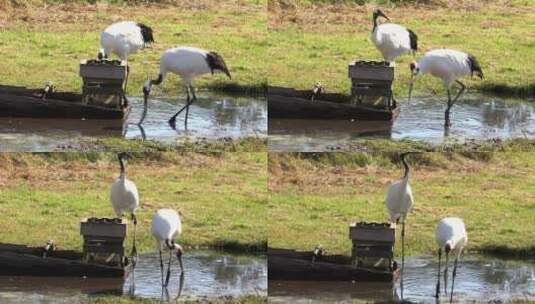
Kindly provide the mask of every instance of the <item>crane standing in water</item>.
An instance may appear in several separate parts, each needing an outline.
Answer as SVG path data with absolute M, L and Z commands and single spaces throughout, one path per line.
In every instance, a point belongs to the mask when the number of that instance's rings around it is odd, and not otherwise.
M 218 72 L 225 73 L 231 80 L 231 75 L 223 58 L 218 53 L 203 50 L 198 48 L 190 47 L 179 47 L 166 50 L 162 55 L 160 62 L 160 71 L 157 79 L 151 80 L 147 80 L 143 87 L 144 99 L 144 109 L 139 124 L 143 122 L 145 118 L 148 106 L 148 97 L 151 91 L 153 85 L 160 85 L 164 80 L 166 74 L 170 72 L 179 75 L 184 83 L 187 95 L 187 102 L 185 106 L 181 108 L 178 112 L 169 119 L 170 126 L 174 129 L 176 128 L 176 117 L 186 109 L 185 120 L 185 127 L 187 123 L 190 105 L 197 99 L 193 85 L 193 80 L 201 75 Z M 189 97 L 191 92 L 192 98 Z
M 405 169 L 404 175 L 401 180 L 396 181 L 389 186 L 386 199 L 386 205 L 389 212 L 391 223 L 397 223 L 401 222 L 402 228 L 401 234 L 402 246 L 402 257 L 401 280 L 402 292 L 403 290 L 403 281 L 404 259 L 404 249 L 405 227 L 406 216 L 411 212 L 414 202 L 411 188 L 409 183 L 410 175 L 410 168 L 406 161 L 406 157 L 412 152 L 401 153 L 400 157 Z
M 471 76 L 475 75 L 483 80 L 483 71 L 476 57 L 470 54 L 455 50 L 449 49 L 437 49 L 426 52 L 418 61 L 414 61 L 410 64 L 411 76 L 409 87 L 409 101 L 410 101 L 413 89 L 414 77 L 425 74 L 430 74 L 442 80 L 448 95 L 448 100 L 445 115 L 445 127 L 451 127 L 450 114 L 450 110 L 453 105 L 465 90 L 467 86 L 457 79 L 466 76 Z M 461 87 L 456 95 L 452 100 L 451 95 L 452 86 L 455 82 Z
M 162 287 L 167 287 L 169 282 L 171 271 L 171 260 L 173 251 L 175 251 L 182 273 L 183 271 L 182 257 L 183 249 L 179 244 L 175 243 L 174 238 L 180 236 L 182 233 L 182 227 L 179 214 L 175 210 L 169 209 L 160 209 L 153 215 L 151 231 L 157 243 L 157 247 L 159 252 L 162 283 Z M 169 257 L 167 273 L 165 281 L 163 275 L 164 270 L 162 254 L 162 247 L 166 246 L 169 250 Z
M 455 254 L 454 266 L 452 276 L 452 282 L 450 298 L 451 303 L 453 299 L 453 293 L 458 261 L 468 241 L 465 225 L 462 219 L 455 217 L 447 217 L 440 221 L 436 229 L 436 242 L 439 247 L 438 252 L 438 272 L 435 298 L 436 297 L 438 300 L 440 291 L 440 280 L 441 260 L 442 250 L 444 250 L 446 255 L 446 263 L 444 271 L 445 291 L 447 295 L 448 258 L 450 253 Z

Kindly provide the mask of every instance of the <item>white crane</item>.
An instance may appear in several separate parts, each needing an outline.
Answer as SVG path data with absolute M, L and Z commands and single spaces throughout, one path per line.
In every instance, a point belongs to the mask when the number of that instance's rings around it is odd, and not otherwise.
M 205 74 L 217 72 L 221 72 L 226 74 L 231 80 L 231 75 L 223 58 L 218 53 L 204 50 L 192 47 L 177 47 L 166 50 L 162 55 L 160 62 L 160 71 L 157 79 L 151 80 L 147 80 L 143 87 L 144 97 L 144 109 L 139 124 L 142 123 L 146 115 L 148 104 L 147 100 L 153 85 L 160 85 L 163 81 L 167 73 L 171 72 L 180 76 L 186 89 L 187 97 L 187 104 L 178 111 L 175 115 L 170 118 L 169 123 L 172 128 L 176 128 L 176 118 L 184 109 L 186 110 L 185 119 L 185 125 L 187 125 L 189 107 L 196 99 L 195 90 L 193 86 L 193 80 L 198 77 Z M 190 100 L 190 91 L 193 97 Z
M 438 252 L 438 273 L 437 278 L 436 293 L 435 297 L 438 298 L 440 290 L 440 282 L 441 260 L 442 250 L 444 249 L 446 256 L 446 263 L 444 272 L 445 290 L 447 295 L 447 284 L 448 262 L 449 253 L 455 254 L 454 266 L 452 276 L 452 282 L 450 300 L 452 303 L 454 284 L 458 262 L 458 261 L 468 240 L 465 225 L 462 219 L 455 217 L 447 217 L 440 221 L 436 229 L 436 241 L 439 247 Z
M 110 196 L 112 205 L 117 216 L 121 218 L 125 214 L 130 214 L 134 224 L 133 245 L 131 255 L 133 258 L 133 262 L 135 265 L 137 259 L 136 238 L 136 233 L 137 219 L 135 214 L 136 210 L 139 206 L 139 199 L 138 190 L 134 182 L 126 178 L 126 175 L 124 159 L 127 157 L 126 153 L 119 153 L 118 158 L 120 165 L 120 175 L 113 183 L 111 187 Z
M 139 50 L 149 46 L 154 41 L 152 28 L 144 24 L 131 21 L 121 21 L 113 24 L 107 27 L 101 34 L 101 49 L 99 53 L 99 59 L 106 58 L 112 53 L 117 55 L 122 60 L 128 61 L 128 55 L 135 53 Z M 129 72 L 129 67 L 127 64 L 127 74 L 125 88 L 127 84 Z
M 450 49 L 436 49 L 427 52 L 416 62 L 413 61 L 410 65 L 411 73 L 411 79 L 409 87 L 409 102 L 411 98 L 414 80 L 414 77 L 425 74 L 430 74 L 442 80 L 447 90 L 448 96 L 448 101 L 445 113 L 445 124 L 447 127 L 451 126 L 450 118 L 449 116 L 451 107 L 455 103 L 467 87 L 458 79 L 465 76 L 473 76 L 474 74 L 483 80 L 483 71 L 476 57 L 467 53 Z M 454 81 L 461 87 L 454 99 L 451 98 L 451 91 Z
M 170 277 L 172 252 L 176 250 L 176 255 L 179 262 L 182 273 L 183 273 L 182 255 L 183 251 L 182 247 L 174 241 L 174 238 L 181 235 L 182 231 L 181 221 L 179 215 L 175 210 L 169 209 L 159 209 L 154 215 L 152 221 L 152 226 L 151 230 L 153 236 L 156 240 L 159 252 L 161 273 L 162 283 L 162 287 L 167 287 Z M 162 249 L 163 245 L 169 249 L 169 258 L 166 278 L 164 284 L 163 271 L 164 273 L 163 266 Z
M 407 215 L 411 212 L 414 202 L 411 188 L 409 183 L 410 175 L 410 168 L 406 162 L 406 158 L 411 152 L 401 153 L 400 157 L 405 169 L 404 175 L 401 180 L 399 180 L 391 184 L 387 190 L 386 205 L 389 212 L 391 223 L 397 223 L 401 222 L 402 228 L 401 234 L 402 246 L 402 257 L 401 280 L 401 285 L 403 285 L 404 255 L 405 222 Z
M 410 52 L 416 52 L 418 48 L 417 35 L 411 30 L 397 24 L 389 23 L 377 24 L 377 20 L 380 16 L 390 21 L 390 19 L 379 9 L 375 9 L 373 13 L 373 27 L 371 37 L 372 41 L 380 52 L 385 60 L 390 62 L 394 62 L 396 57 L 403 55 Z

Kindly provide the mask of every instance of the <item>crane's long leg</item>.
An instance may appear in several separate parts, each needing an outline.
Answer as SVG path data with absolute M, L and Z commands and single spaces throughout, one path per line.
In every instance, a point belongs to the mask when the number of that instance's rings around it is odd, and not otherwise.
M 163 261 L 161 247 L 160 245 L 159 252 L 160 264 L 161 274 L 161 278 L 162 290 L 164 286 L 164 276 Z
M 455 81 L 461 86 L 461 88 L 458 92 L 452 103 L 452 104 L 455 103 L 462 94 L 465 91 L 466 87 L 463 83 L 458 80 Z
M 171 270 L 171 265 L 172 251 L 170 247 L 169 252 L 169 257 L 167 273 L 166 277 L 165 286 L 167 288 L 170 278 Z
M 448 273 L 448 265 L 449 253 L 450 252 L 446 251 L 446 258 L 444 274 L 444 288 L 446 296 L 447 296 L 447 291 Z
M 443 249 L 439 248 L 438 253 L 438 267 L 437 278 L 436 291 L 435 298 L 439 299 L 440 287 L 440 278 L 441 262 L 441 258 L 442 250 Z
M 137 219 L 134 213 L 131 214 L 134 226 L 133 239 L 133 245 L 131 253 L 132 260 L 133 262 L 133 266 L 135 267 L 137 263 L 138 253 L 137 255 L 136 242 L 136 235 Z
M 454 284 L 456 275 L 457 268 L 458 262 L 459 257 L 462 251 L 462 248 L 461 251 L 456 257 L 454 263 L 454 265 L 452 277 L 452 283 L 450 297 L 450 303 L 452 303 L 453 297 Z
M 450 117 L 450 110 L 453 104 L 452 101 L 451 96 L 451 92 L 449 87 L 447 90 L 448 97 L 448 101 L 447 106 L 445 113 L 445 126 L 447 127 L 451 126 Z
M 171 118 L 169 121 L 169 123 L 173 129 L 176 129 L 176 117 L 182 112 L 186 109 L 188 109 L 195 99 L 190 99 L 189 91 L 189 87 L 186 87 L 187 95 L 187 102 L 185 106 L 183 107 L 173 116 Z
M 193 98 L 192 98 L 190 103 L 188 104 L 186 108 L 185 121 L 185 127 L 187 130 L 187 123 L 189 115 L 189 107 L 193 102 L 197 100 L 197 98 L 195 92 L 195 88 L 191 85 L 189 85 L 189 88 L 192 94 Z
M 402 243 L 402 259 L 401 278 L 400 284 L 401 290 L 401 298 L 403 301 L 403 292 L 404 287 L 403 283 L 404 275 L 404 247 L 405 229 L 405 220 L 403 220 L 402 225 L 401 237 Z

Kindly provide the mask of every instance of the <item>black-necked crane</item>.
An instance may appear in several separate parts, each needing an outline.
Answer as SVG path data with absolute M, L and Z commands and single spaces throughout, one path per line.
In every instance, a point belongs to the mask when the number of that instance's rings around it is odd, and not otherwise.
M 173 251 L 175 251 L 182 273 L 183 271 L 182 257 L 183 249 L 179 244 L 175 243 L 174 238 L 180 236 L 182 232 L 182 227 L 179 214 L 175 210 L 169 209 L 160 209 L 153 215 L 151 231 L 157 243 L 157 247 L 159 252 L 162 283 L 162 287 L 167 287 L 171 272 L 171 260 Z M 164 270 L 162 254 L 162 247 L 166 246 L 169 251 L 169 258 L 166 278 L 164 283 L 163 274 Z
M 153 32 L 152 28 L 144 24 L 131 21 L 122 21 L 110 25 L 102 32 L 100 40 L 101 44 L 101 49 L 99 53 L 99 59 L 106 58 L 112 54 L 116 54 L 120 59 L 128 62 L 128 56 L 148 46 L 154 42 Z M 129 66 L 127 65 L 126 87 L 129 74 Z
M 137 219 L 135 213 L 140 204 L 139 203 L 139 199 L 138 190 L 134 182 L 126 178 L 125 162 L 124 161 L 127 156 L 126 153 L 119 153 L 118 158 L 120 165 L 120 175 L 113 183 L 111 187 L 110 194 L 111 202 L 115 212 L 119 218 L 126 214 L 130 214 L 134 225 L 133 243 L 131 255 L 134 259 L 133 262 L 136 263 L 137 256 L 136 241 L 136 233 Z
M 414 81 L 414 77 L 425 74 L 430 74 L 442 80 L 448 95 L 448 101 L 445 113 L 445 124 L 447 127 L 451 126 L 450 117 L 450 109 L 466 89 L 466 85 L 457 79 L 464 77 L 476 75 L 483 80 L 483 71 L 476 57 L 470 54 L 456 50 L 448 49 L 436 49 L 427 52 L 416 62 L 414 61 L 410 64 L 411 76 L 409 87 L 409 101 L 411 98 Z M 454 83 L 458 84 L 460 88 L 455 98 L 451 99 L 451 90 Z
M 452 276 L 452 282 L 450 298 L 450 302 L 452 303 L 455 278 L 457 269 L 458 261 L 468 241 L 465 225 L 462 219 L 455 217 L 447 217 L 440 221 L 436 229 L 436 242 L 439 247 L 438 252 L 438 272 L 435 298 L 439 298 L 440 288 L 440 282 L 441 260 L 442 250 L 444 250 L 446 257 L 446 263 L 444 271 L 445 291 L 447 296 L 447 285 L 448 263 L 449 254 L 455 254 L 454 266 Z
M 404 166 L 405 170 L 403 177 L 390 185 L 387 191 L 386 204 L 390 217 L 390 222 L 398 224 L 400 221 L 402 226 L 401 234 L 402 246 L 402 257 L 401 280 L 401 284 L 403 284 L 404 254 L 405 223 L 407 216 L 412 210 L 414 201 L 411 188 L 409 183 L 410 175 L 410 168 L 406 161 L 406 158 L 411 152 L 401 153 L 400 158 Z
M 418 48 L 418 37 L 413 31 L 397 24 L 389 23 L 378 24 L 377 20 L 380 16 L 390 21 L 390 19 L 379 9 L 375 9 L 373 13 L 373 27 L 371 37 L 372 42 L 381 53 L 384 59 L 390 62 L 394 62 L 396 57 L 403 55 L 410 52 L 416 52 Z
M 172 128 L 176 128 L 176 117 L 186 109 L 185 121 L 186 126 L 189 112 L 189 107 L 196 99 L 195 90 L 193 86 L 194 79 L 205 74 L 213 74 L 216 72 L 221 72 L 227 75 L 231 80 L 231 75 L 222 56 L 215 52 L 205 50 L 193 47 L 183 47 L 170 48 L 162 54 L 160 62 L 160 71 L 157 79 L 151 80 L 147 80 L 143 87 L 144 99 L 144 109 L 139 124 L 141 124 L 145 118 L 148 106 L 148 97 L 151 91 L 153 85 L 160 85 L 164 80 L 167 73 L 173 73 L 180 76 L 186 89 L 187 97 L 187 102 L 185 106 L 180 109 L 177 113 L 170 118 L 169 123 Z M 191 92 L 192 98 L 189 97 Z

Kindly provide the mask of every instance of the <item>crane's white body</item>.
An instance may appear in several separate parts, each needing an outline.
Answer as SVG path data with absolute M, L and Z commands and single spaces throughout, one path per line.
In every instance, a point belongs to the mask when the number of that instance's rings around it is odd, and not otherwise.
M 182 227 L 180 217 L 178 213 L 174 210 L 170 209 L 159 209 L 154 215 L 152 220 L 152 224 L 151 231 L 153 236 L 157 242 L 158 249 L 161 250 L 166 241 L 170 241 L 179 236 L 182 232 Z
M 398 220 L 403 223 L 408 215 L 411 211 L 413 206 L 413 197 L 411 188 L 409 182 L 409 176 L 395 182 L 389 186 L 387 193 L 386 201 L 386 205 L 390 215 L 390 221 L 394 223 L 398 221 Z
M 125 213 L 134 214 L 136 210 L 139 206 L 139 199 L 138 190 L 135 184 L 130 180 L 126 178 L 125 174 L 121 174 L 119 178 L 112 184 L 110 194 L 112 204 L 115 211 L 118 217 L 122 217 Z
M 451 247 L 451 251 L 458 256 L 462 251 L 466 245 L 468 240 L 465 225 L 462 219 L 455 217 L 448 217 L 441 220 L 437 226 L 435 234 L 437 243 L 440 248 L 444 248 L 448 243 Z
M 145 43 L 141 31 L 141 29 L 136 22 L 130 21 L 121 21 L 113 24 L 109 26 L 102 32 L 100 41 L 103 50 L 106 55 L 113 53 L 117 55 L 122 60 L 127 60 L 129 54 L 132 54 L 145 47 Z
M 376 47 L 381 53 L 385 60 L 392 62 L 394 61 L 396 57 L 409 53 L 411 50 L 410 35 L 406 27 L 392 23 L 384 23 L 376 26 L 372 33 L 371 38 L 372 41 Z
M 190 86 L 195 78 L 205 74 L 211 73 L 211 70 L 206 60 L 208 51 L 193 47 L 178 47 L 176 48 L 168 49 L 162 54 L 160 62 L 160 73 L 163 77 L 170 72 L 180 76 L 186 86 Z
M 450 49 L 437 49 L 426 52 L 417 62 L 418 74 L 430 74 L 442 80 L 446 88 L 450 88 L 455 80 L 472 74 L 467 53 Z

